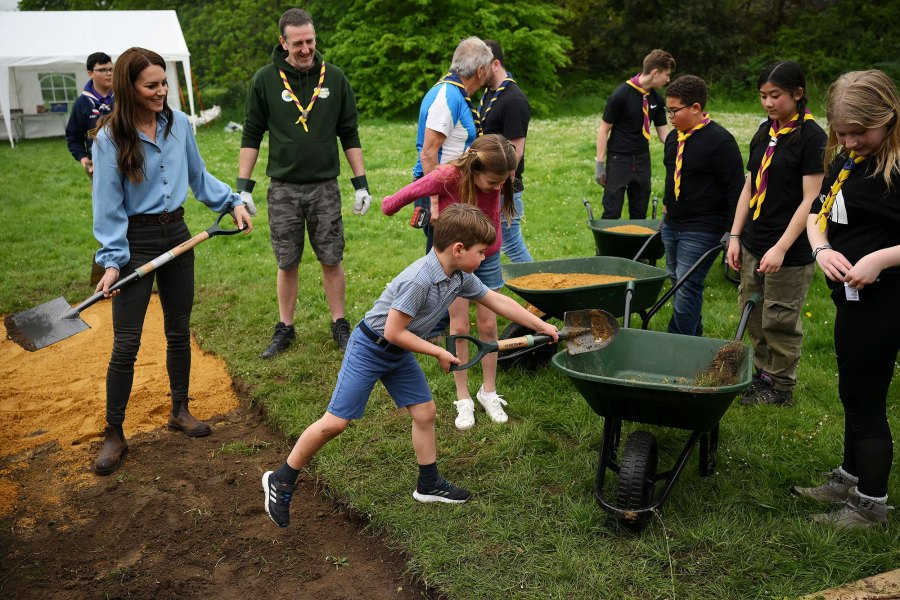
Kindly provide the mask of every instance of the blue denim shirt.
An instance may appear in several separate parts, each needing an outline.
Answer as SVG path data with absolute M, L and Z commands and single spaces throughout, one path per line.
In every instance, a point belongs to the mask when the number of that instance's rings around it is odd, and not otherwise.
M 114 267 L 121 270 L 131 260 L 127 238 L 128 217 L 141 214 L 157 214 L 174 211 L 185 203 L 189 185 L 197 199 L 214 211 L 218 212 L 244 203 L 229 186 L 208 173 L 199 152 L 190 122 L 183 112 L 173 111 L 174 122 L 168 137 L 164 137 L 166 121 L 162 114 L 157 117 L 156 143 L 152 142 L 145 134 L 138 133 L 144 149 L 144 178 L 140 183 L 134 184 L 118 171 L 115 146 L 106 127 L 99 132 L 93 146 L 93 212 L 94 234 L 101 246 L 96 255 L 96 260 L 103 268 Z

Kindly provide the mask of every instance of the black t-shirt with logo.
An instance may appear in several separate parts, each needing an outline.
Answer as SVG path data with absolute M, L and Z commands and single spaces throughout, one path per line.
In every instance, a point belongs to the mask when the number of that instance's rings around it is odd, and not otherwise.
M 682 169 L 679 199 L 675 200 L 674 185 L 674 176 L 678 142 L 678 131 L 673 129 L 666 138 L 664 150 L 664 164 L 666 168 L 665 191 L 664 200 L 666 208 L 665 222 L 667 226 L 680 231 L 703 231 L 723 233 L 729 228 L 744 183 L 742 158 L 738 146 L 732 134 L 712 120 L 708 125 L 694 132 L 686 141 L 682 157 Z
M 649 152 L 648 140 L 643 136 L 643 120 L 642 94 L 627 83 L 621 83 L 607 100 L 602 119 L 613 125 L 607 144 L 607 153 L 633 154 Z M 648 98 L 648 112 L 651 125 L 651 136 L 655 127 L 666 125 L 665 103 L 656 89 L 650 91 Z
M 484 106 L 485 114 L 482 118 L 482 127 L 485 134 L 500 134 L 509 139 L 526 138 L 531 111 L 531 109 L 526 96 L 515 82 L 507 82 L 506 87 L 492 104 L 489 104 L 495 93 L 490 90 L 485 91 Z M 524 153 L 516 169 L 516 177 L 514 185 L 514 192 L 520 192 L 524 190 L 522 175 L 524 171 L 525 158 Z
M 894 173 L 889 189 L 885 182 L 882 173 L 875 173 L 876 160 L 869 158 L 858 165 L 844 183 L 833 205 L 827 231 L 828 243 L 836 250 L 844 255 L 852 264 L 856 264 L 862 257 L 881 249 L 900 245 L 900 174 Z M 822 195 L 813 204 L 811 213 L 817 213 L 821 210 L 822 202 L 836 179 L 841 168 L 847 159 L 847 154 L 841 154 L 829 166 L 822 188 Z M 891 267 L 881 272 L 880 279 L 900 277 L 900 267 Z M 839 285 L 827 280 L 831 287 Z
M 766 194 L 758 219 L 751 218 L 756 208 L 751 208 L 742 233 L 741 242 L 758 260 L 779 241 L 803 199 L 803 176 L 823 173 L 823 159 L 827 136 L 823 129 L 814 121 L 807 121 L 802 127 L 780 138 L 769 166 Z M 751 194 L 756 194 L 756 180 L 761 162 L 769 142 L 768 132 L 772 122 L 767 119 L 760 126 L 757 133 L 762 132 L 764 136 L 761 141 L 751 142 L 749 150 L 749 158 L 746 166 L 751 178 Z M 802 266 L 812 262 L 811 249 L 804 230 L 785 254 L 783 266 Z

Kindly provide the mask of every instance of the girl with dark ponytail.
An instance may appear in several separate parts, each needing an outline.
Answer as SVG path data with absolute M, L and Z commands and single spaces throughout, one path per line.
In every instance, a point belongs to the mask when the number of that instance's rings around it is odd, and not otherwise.
M 823 158 L 827 137 L 807 107 L 806 84 L 802 68 L 794 61 L 779 61 L 765 66 L 758 79 L 759 98 L 767 116 L 752 139 L 749 148 L 748 173 L 731 229 L 727 254 L 728 266 L 740 272 L 740 303 L 746 302 L 754 292 L 764 299 L 752 313 L 747 330 L 755 351 L 753 383 L 743 395 L 742 404 L 792 405 L 803 336 L 801 321 L 803 305 L 815 271 L 815 266 L 808 240 L 803 234 L 811 205 L 818 195 L 824 175 Z

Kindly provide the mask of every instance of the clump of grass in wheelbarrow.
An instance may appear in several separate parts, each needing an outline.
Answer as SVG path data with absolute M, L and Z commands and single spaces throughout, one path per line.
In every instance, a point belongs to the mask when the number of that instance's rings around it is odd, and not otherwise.
M 568 354 L 575 355 L 602 349 L 612 342 L 619 330 L 618 321 L 608 312 L 598 309 L 586 309 L 588 310 L 569 311 L 564 314 L 564 328 L 558 331 L 559 340 L 565 341 Z M 528 335 L 496 341 L 483 341 L 473 336 L 465 335 L 451 335 L 446 337 L 446 348 L 452 355 L 457 356 L 457 341 L 471 342 L 476 348 L 475 356 L 463 364 L 450 366 L 452 371 L 465 370 L 475 365 L 489 353 L 520 348 L 525 348 L 552 343 L 554 339 L 547 335 Z
M 724 345 L 715 353 L 711 365 L 705 370 L 698 373 L 693 384 L 699 387 L 716 388 L 736 384 L 740 379 L 745 352 L 743 343 L 739 340 L 734 340 Z

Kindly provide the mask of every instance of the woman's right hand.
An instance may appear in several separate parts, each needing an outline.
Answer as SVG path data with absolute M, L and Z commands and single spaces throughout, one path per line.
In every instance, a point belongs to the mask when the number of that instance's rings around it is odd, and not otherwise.
M 113 297 L 119 294 L 121 290 L 116 290 L 110 293 L 109 288 L 117 282 L 119 278 L 119 270 L 113 267 L 108 267 L 95 288 L 95 294 L 102 291 L 105 298 Z
M 821 269 L 829 280 L 842 282 L 846 280 L 846 274 L 853 266 L 842 253 L 826 247 L 818 252 L 815 259 Z
M 740 271 L 741 267 L 741 248 L 739 238 L 731 238 L 730 237 L 726 256 L 728 265 L 733 271 Z

